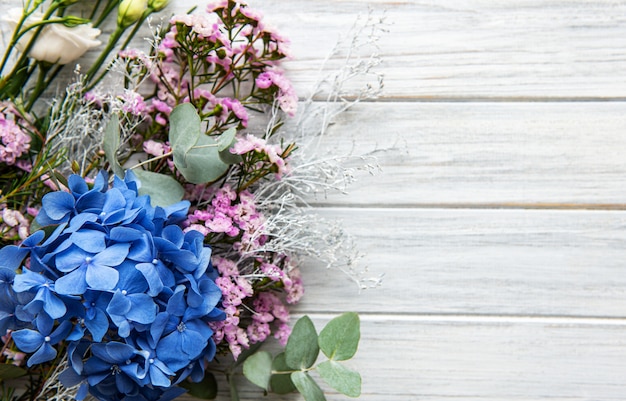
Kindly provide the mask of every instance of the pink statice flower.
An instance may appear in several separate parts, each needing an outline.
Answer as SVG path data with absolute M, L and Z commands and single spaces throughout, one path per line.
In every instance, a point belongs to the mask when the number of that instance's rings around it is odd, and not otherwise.
M 300 271 L 297 267 L 293 267 L 285 276 L 283 279 L 284 288 L 287 294 L 286 299 L 287 303 L 292 304 L 298 303 L 304 294 L 304 287 L 300 272 Z
M 22 240 L 26 239 L 30 234 L 30 221 L 19 211 L 7 208 L 6 205 L 0 205 L 0 233 L 2 237 L 6 239 L 13 239 L 18 238 Z
M 26 154 L 30 150 L 31 136 L 20 127 L 20 120 L 4 106 L 0 106 L 0 134 L 0 162 L 10 165 L 16 164 L 19 158 Z
M 268 162 L 275 167 L 277 179 L 289 172 L 287 164 L 281 155 L 282 154 L 282 150 L 279 145 L 269 144 L 265 139 L 257 137 L 248 133 L 246 136 L 238 138 L 236 143 L 230 150 L 231 153 L 241 155 L 251 152 L 256 152 L 260 154 L 264 154 L 266 157 Z
M 258 75 L 255 81 L 256 85 L 261 89 L 276 88 L 276 99 L 281 109 L 287 114 L 291 116 L 294 116 L 297 110 L 298 98 L 290 80 L 286 78 L 283 71 L 277 68 L 273 68 L 265 71 Z
M 122 111 L 129 114 L 139 117 L 143 116 L 147 109 L 147 107 L 143 98 L 140 94 L 132 90 L 126 89 L 123 94 L 118 97 L 122 102 Z

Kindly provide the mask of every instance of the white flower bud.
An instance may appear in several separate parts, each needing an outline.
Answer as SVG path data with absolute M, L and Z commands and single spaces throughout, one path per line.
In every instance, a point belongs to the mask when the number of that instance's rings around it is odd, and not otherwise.
M 153 10 L 157 12 L 162 10 L 162 9 L 166 7 L 169 2 L 169 0 L 149 0 L 148 2 L 148 6 Z

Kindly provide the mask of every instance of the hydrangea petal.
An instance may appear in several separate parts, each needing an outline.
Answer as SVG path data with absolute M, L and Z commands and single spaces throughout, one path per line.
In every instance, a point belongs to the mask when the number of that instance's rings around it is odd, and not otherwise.
M 87 284 L 85 280 L 86 270 L 87 272 L 87 266 L 82 266 L 73 271 L 59 278 L 55 283 L 55 288 L 56 292 L 60 294 L 71 295 L 80 295 L 84 293 L 87 288 Z
M 42 209 L 45 210 L 46 215 L 53 220 L 60 221 L 67 217 L 74 210 L 75 202 L 74 198 L 70 193 L 59 191 L 55 192 L 51 192 L 45 195 L 42 199 Z
M 97 253 L 103 251 L 106 247 L 106 234 L 100 231 L 87 229 L 85 230 L 82 229 L 75 232 L 70 235 L 70 240 L 78 247 L 83 250 L 87 252 L 93 253 Z
M 113 267 L 118 266 L 125 260 L 128 254 L 129 250 L 130 244 L 114 244 L 101 252 L 95 255 L 93 259 L 93 264 L 102 265 Z
M 85 281 L 91 289 L 106 291 L 114 289 L 118 282 L 119 276 L 119 272 L 113 268 L 105 265 L 97 264 L 93 263 L 88 265 L 86 269 Z
M 44 342 L 40 348 L 28 359 L 27 366 L 31 367 L 31 366 L 52 360 L 56 357 L 57 353 L 54 347 L 51 346 L 49 342 Z
M 42 293 L 43 308 L 48 314 L 51 318 L 56 319 L 61 318 L 67 312 L 67 308 L 64 302 L 60 299 L 51 291 L 46 289 Z
M 8 245 L 0 249 L 0 267 L 5 268 L 12 270 L 16 270 L 21 264 L 25 257 L 29 254 L 30 250 L 26 248 L 19 247 L 14 245 Z
M 31 353 L 38 349 L 44 341 L 44 336 L 37 331 L 29 329 L 22 329 L 12 333 L 12 338 L 15 342 L 18 348 L 24 352 Z
M 155 266 L 151 263 L 140 263 L 135 266 L 143 275 L 147 282 L 149 287 L 148 295 L 152 296 L 156 296 L 163 290 L 164 286 L 162 282 L 158 272 Z

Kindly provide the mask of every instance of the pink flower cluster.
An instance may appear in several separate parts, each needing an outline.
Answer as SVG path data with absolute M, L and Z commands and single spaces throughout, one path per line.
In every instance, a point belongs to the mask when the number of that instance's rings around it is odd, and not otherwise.
M 30 226 L 31 222 L 19 211 L 7 208 L 6 205 L 0 205 L 0 237 L 4 239 L 14 239 L 18 238 L 22 240 L 26 239 L 30 234 Z
M 268 144 L 265 139 L 249 134 L 245 136 L 238 138 L 234 146 L 230 149 L 231 153 L 239 155 L 249 155 L 254 158 L 255 164 L 253 167 L 257 170 L 261 170 L 265 167 L 263 163 L 269 163 L 269 168 L 275 173 L 277 178 L 281 178 L 284 174 L 288 173 L 288 167 L 282 155 L 283 151 L 279 145 Z
M 216 234 L 223 234 L 235 238 L 233 248 L 241 252 L 261 247 L 267 239 L 262 229 L 266 219 L 257 211 L 253 195 L 247 191 L 237 194 L 228 184 L 218 190 L 207 210 L 195 210 L 188 218 L 188 230 L 196 230 L 209 237 Z
M 289 257 L 274 255 L 277 260 L 266 260 L 270 257 L 248 256 L 247 251 L 258 249 L 268 240 L 263 229 L 265 218 L 256 208 L 253 197 L 248 191 L 243 191 L 238 194 L 227 185 L 218 190 L 209 206 L 204 210 L 196 210 L 187 219 L 188 230 L 198 230 L 210 239 L 216 235 L 225 235 L 232 240 L 237 262 L 223 257 L 214 257 L 213 262 L 219 273 L 216 283 L 222 291 L 223 295 L 222 307 L 226 314 L 226 320 L 210 324 L 214 330 L 216 343 L 225 342 L 235 358 L 251 344 L 264 341 L 272 334 L 284 345 L 290 333 L 288 310 L 285 303 L 297 303 L 303 294 L 302 281 L 296 268 L 289 263 Z M 279 284 L 260 290 L 253 285 L 262 280 Z M 285 295 L 283 300 L 273 288 L 281 288 Z
M 277 67 L 281 59 L 287 57 L 288 41 L 261 21 L 262 16 L 240 1 L 220 1 L 207 8 L 208 13 L 190 14 L 174 16 L 170 21 L 171 27 L 159 43 L 156 58 L 152 59 L 140 51 L 128 50 L 119 53 L 119 57 L 126 62 L 128 70 L 140 70 L 157 86 L 152 96 L 143 99 L 137 92 L 128 91 L 119 97 L 123 102 L 124 111 L 134 115 L 142 115 L 150 127 L 147 131 L 152 133 L 167 125 L 171 111 L 179 104 L 189 102 L 195 105 L 203 121 L 208 123 L 208 134 L 219 133 L 231 127 L 244 128 L 248 126 L 249 114 L 246 107 L 257 108 L 261 103 L 270 105 L 277 102 L 282 110 L 289 115 L 294 115 L 297 107 L 297 97 L 289 81 Z
M 19 164 L 17 159 L 26 154 L 30 148 L 31 136 L 23 129 L 19 126 L 20 121 L 16 114 L 11 112 L 12 107 L 2 106 L 0 113 L 0 162 L 10 165 Z
M 287 307 L 276 292 L 262 291 L 255 294 L 252 284 L 253 279 L 241 275 L 238 266 L 234 261 L 223 258 L 214 258 L 213 263 L 220 275 L 215 281 L 223 293 L 222 307 L 226 314 L 226 319 L 222 321 L 209 323 L 215 332 L 214 339 L 218 345 L 223 342 L 227 345 L 235 360 L 241 352 L 252 344 L 263 342 L 272 334 L 284 347 L 292 330 L 288 324 L 290 315 Z M 292 303 L 298 302 L 303 293 L 303 287 L 297 268 L 287 273 L 275 265 L 271 265 L 271 269 L 279 273 L 272 277 L 272 281 L 282 281 L 287 292 L 286 303 Z M 271 264 L 258 261 L 267 269 Z M 245 329 L 240 326 L 245 323 Z M 261 271 L 265 271 L 262 266 Z
M 282 110 L 290 116 L 294 116 L 297 110 L 298 98 L 296 93 L 290 81 L 285 76 L 283 71 L 277 68 L 272 68 L 262 73 L 255 79 L 256 86 L 262 89 L 274 89 L 276 92 L 276 100 Z

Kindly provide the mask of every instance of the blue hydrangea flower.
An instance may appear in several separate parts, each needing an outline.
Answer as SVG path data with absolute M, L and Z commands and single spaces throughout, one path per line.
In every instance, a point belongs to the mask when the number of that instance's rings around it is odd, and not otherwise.
M 214 281 L 217 275 L 210 262 L 211 249 L 205 245 L 202 234 L 192 231 L 185 233 L 179 225 L 186 217 L 189 205 L 186 201 L 165 208 L 152 206 L 149 198 L 138 194 L 139 183 L 130 171 L 124 179 L 114 177 L 112 189 L 107 187 L 108 177 L 102 172 L 91 186 L 76 174 L 68 178 L 69 192 L 59 191 L 45 194 L 37 221 L 42 225 L 56 226 L 46 235 L 43 230 L 33 234 L 19 246 L 8 246 L 0 250 L 0 330 L 12 329 L 17 347 L 31 355 L 28 361 L 29 366 L 50 360 L 56 356 L 54 345 L 62 341 L 67 343 L 69 367 L 60 378 L 67 386 L 82 383 L 81 398 L 87 390 L 99 400 L 169 400 L 181 394 L 175 384 L 193 372 L 201 372 L 205 361 L 211 360 L 216 352 L 208 322 L 225 318 L 217 307 L 222 295 Z

